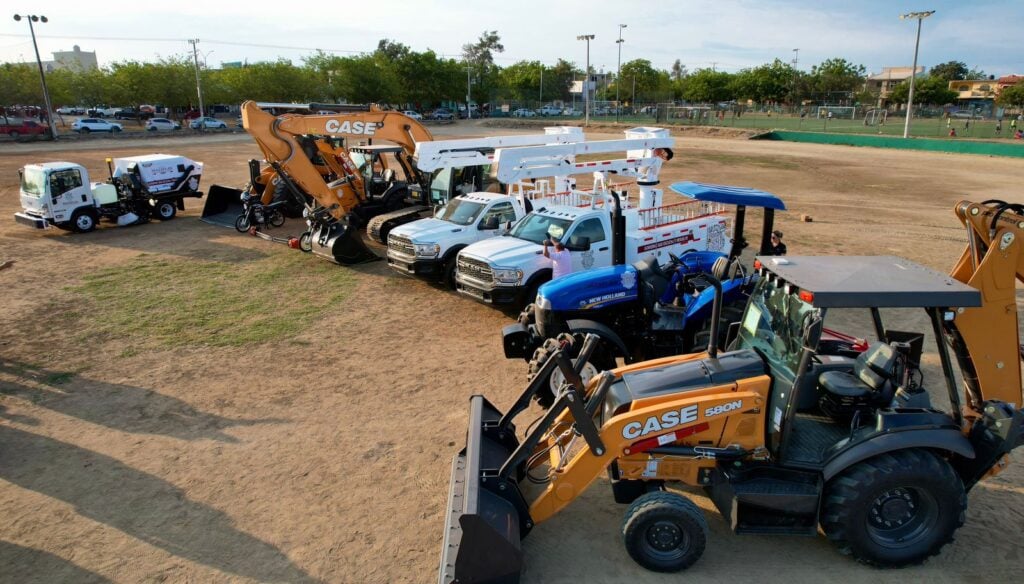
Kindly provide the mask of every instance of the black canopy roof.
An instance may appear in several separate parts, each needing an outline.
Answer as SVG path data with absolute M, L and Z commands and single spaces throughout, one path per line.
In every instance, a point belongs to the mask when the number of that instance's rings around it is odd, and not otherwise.
M 979 291 L 946 275 L 906 259 L 892 256 L 759 256 L 759 260 L 768 271 L 777 275 L 784 281 L 814 294 L 813 305 L 820 308 L 841 307 L 976 307 L 981 305 L 981 295 Z

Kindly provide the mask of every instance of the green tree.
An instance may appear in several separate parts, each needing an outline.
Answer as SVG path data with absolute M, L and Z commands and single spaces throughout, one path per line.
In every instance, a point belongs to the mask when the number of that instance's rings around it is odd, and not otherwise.
M 749 99 L 759 102 L 781 102 L 790 98 L 794 91 L 794 84 L 796 77 L 796 70 L 789 64 L 776 58 L 772 63 L 759 66 L 755 68 L 742 70 L 734 76 L 730 86 L 734 97 L 740 99 Z
M 670 74 L 673 82 L 678 83 L 687 75 L 687 68 L 681 64 L 680 59 L 676 59 L 673 64 L 671 70 Z
M 1004 88 L 996 100 L 999 105 L 1010 107 L 1024 107 L 1024 83 L 1017 82 L 1017 84 Z
M 645 102 L 666 100 L 672 96 L 672 83 L 668 72 L 654 68 L 647 59 L 635 59 L 622 65 L 620 78 L 615 83 L 622 82 L 620 97 L 625 101 L 634 101 L 633 89 L 635 84 L 635 101 Z M 614 98 L 615 94 L 615 87 L 610 87 L 609 97 Z
M 568 101 L 572 100 L 571 90 L 573 81 L 583 73 L 573 63 L 559 59 L 554 66 L 545 71 L 545 99 Z
M 496 31 L 484 31 L 476 42 L 464 44 L 462 48 L 463 54 L 463 59 L 468 65 L 473 66 L 479 69 L 485 69 L 494 65 L 494 54 L 503 52 L 504 48 L 500 41 L 500 37 Z
M 822 99 L 829 99 L 837 94 L 847 94 L 857 91 L 863 84 L 866 71 L 864 65 L 856 65 L 842 58 L 832 58 L 812 67 L 811 74 L 813 91 L 820 95 Z
M 43 101 L 38 69 L 30 65 L 10 63 L 0 64 L 0 105 L 30 104 L 41 104 Z
M 929 76 L 915 80 L 915 92 L 914 99 L 916 104 L 944 105 L 955 101 L 957 93 L 948 89 L 948 81 L 940 77 Z M 890 95 L 890 99 L 899 103 L 906 103 L 909 95 L 909 80 L 895 86 Z
M 949 61 L 932 67 L 929 73 L 930 77 L 935 77 L 943 79 L 947 81 L 968 79 L 968 69 L 965 63 L 960 61 Z
M 699 69 L 687 77 L 683 95 L 685 99 L 692 102 L 705 103 L 729 100 L 733 97 L 730 86 L 733 76 L 726 72 L 718 72 L 711 69 Z
M 501 95 L 509 99 L 522 100 L 526 99 L 531 100 L 538 99 L 541 73 L 543 66 L 539 61 L 520 61 L 499 70 L 499 80 Z

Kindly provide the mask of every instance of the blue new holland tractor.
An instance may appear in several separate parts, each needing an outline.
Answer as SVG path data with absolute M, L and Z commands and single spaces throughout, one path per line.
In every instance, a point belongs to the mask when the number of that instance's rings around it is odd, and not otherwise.
M 673 191 L 693 199 L 735 206 L 732 246 L 728 254 L 692 249 L 685 251 L 681 257 L 669 253 L 670 261 L 662 265 L 655 259 L 570 274 L 542 285 L 534 302 L 526 307 L 515 324 L 504 327 L 502 334 L 506 358 L 528 360 L 531 380 L 539 371 L 549 356 L 559 348 L 568 349 L 562 353 L 574 359 L 586 334 L 595 334 L 602 340 L 586 364 L 575 364 L 584 382 L 600 371 L 616 367 L 618 357 L 627 363 L 692 352 L 695 348 L 708 346 L 715 290 L 710 282 L 720 282 L 723 294 L 718 344 L 724 344 L 731 324 L 739 321 L 755 276 L 754 270 L 742 264 L 740 255 L 748 244 L 744 236 L 744 226 L 748 208 L 757 207 L 764 211 L 759 255 L 771 254 L 770 238 L 776 210 L 786 210 L 783 201 L 770 193 L 753 189 L 687 182 L 670 185 Z M 537 397 L 542 404 L 549 400 L 564 380 L 560 370 L 556 367 L 550 378 L 549 391 L 540 392 Z

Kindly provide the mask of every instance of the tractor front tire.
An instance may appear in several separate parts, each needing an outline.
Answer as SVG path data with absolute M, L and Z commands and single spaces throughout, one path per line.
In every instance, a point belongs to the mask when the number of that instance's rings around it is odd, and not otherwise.
M 942 547 L 954 540 L 954 532 L 964 523 L 967 499 L 963 483 L 946 460 L 927 450 L 910 449 L 879 455 L 852 466 L 830 481 L 826 488 L 822 522 L 823 530 L 843 554 L 851 554 L 862 563 L 882 567 L 899 567 L 918 564 L 939 553 Z
M 644 568 L 659 572 L 677 572 L 688 568 L 700 558 L 706 547 L 709 531 L 705 517 L 697 505 L 679 494 L 662 491 L 654 491 L 641 496 L 634 501 L 626 512 L 622 528 L 622 534 L 625 547 L 631 558 Z
M 532 381 L 540 372 L 544 365 L 553 353 L 566 343 L 566 355 L 574 365 L 584 342 L 584 335 L 578 334 L 563 333 L 553 339 L 546 339 L 541 347 L 536 349 L 528 365 L 528 380 Z M 617 365 L 614 358 L 603 344 L 596 347 L 580 374 L 585 386 L 592 377 L 603 371 L 615 368 Z M 539 389 L 535 396 L 538 403 L 541 407 L 548 408 L 554 403 L 554 397 L 558 388 L 564 381 L 564 376 L 557 366 L 550 376 L 547 383 Z M 576 388 L 581 392 L 585 388 Z

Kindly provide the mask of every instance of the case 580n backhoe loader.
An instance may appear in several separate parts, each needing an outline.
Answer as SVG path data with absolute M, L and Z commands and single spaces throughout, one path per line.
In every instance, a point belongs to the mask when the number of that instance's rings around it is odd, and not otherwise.
M 377 258 L 363 244 L 356 231 L 376 215 L 396 210 L 408 203 L 410 189 L 423 189 L 425 180 L 411 161 L 417 142 L 432 140 L 430 132 L 416 121 L 398 112 L 378 110 L 374 105 L 353 113 L 351 106 L 314 105 L 317 110 L 340 110 L 336 115 L 270 115 L 255 102 L 247 101 L 241 105 L 243 125 L 259 146 L 272 171 L 261 170 L 258 162 L 250 161 L 251 189 L 264 184 L 264 202 L 287 193 L 293 200 L 309 206 L 327 209 L 336 220 L 323 227 L 328 232 L 315 234 L 313 252 L 337 263 L 350 264 Z M 231 213 L 225 203 L 239 200 L 242 191 L 213 185 L 203 214 L 205 218 Z M 364 141 L 363 145 L 344 146 L 338 139 Z M 387 146 L 374 141 L 391 142 Z
M 466 447 L 454 458 L 439 582 L 517 582 L 523 557 L 520 540 L 575 499 L 607 469 L 615 500 L 629 505 L 621 531 L 626 550 L 638 564 L 655 571 L 679 571 L 692 565 L 704 551 L 709 531 L 701 510 L 689 499 L 663 489 L 667 481 L 703 487 L 736 533 L 816 535 L 819 525 L 840 550 L 865 563 L 886 567 L 919 563 L 939 552 L 963 523 L 970 488 L 1006 467 L 1009 452 L 1024 443 L 1024 423 L 1015 280 L 1024 281 L 1024 206 L 990 201 L 981 204 L 963 201 L 954 208 L 970 240 L 949 277 L 897 257 L 760 257 L 755 268 L 761 273 L 729 351 L 719 352 L 712 341 L 704 353 L 658 359 L 604 372 L 582 387 L 577 369 L 557 350 L 544 366 L 560 368 L 567 379 L 550 407 L 520 439 L 513 421 L 548 377 L 540 374 L 504 414 L 480 395 L 472 396 Z M 832 308 L 867 308 L 879 339 L 860 356 L 843 364 L 817 354 L 825 317 Z M 949 406 L 946 412 L 934 406 L 918 366 L 924 334 L 886 330 L 879 308 L 923 308 L 931 323 Z M 588 336 L 577 362 L 585 362 L 597 339 Z

